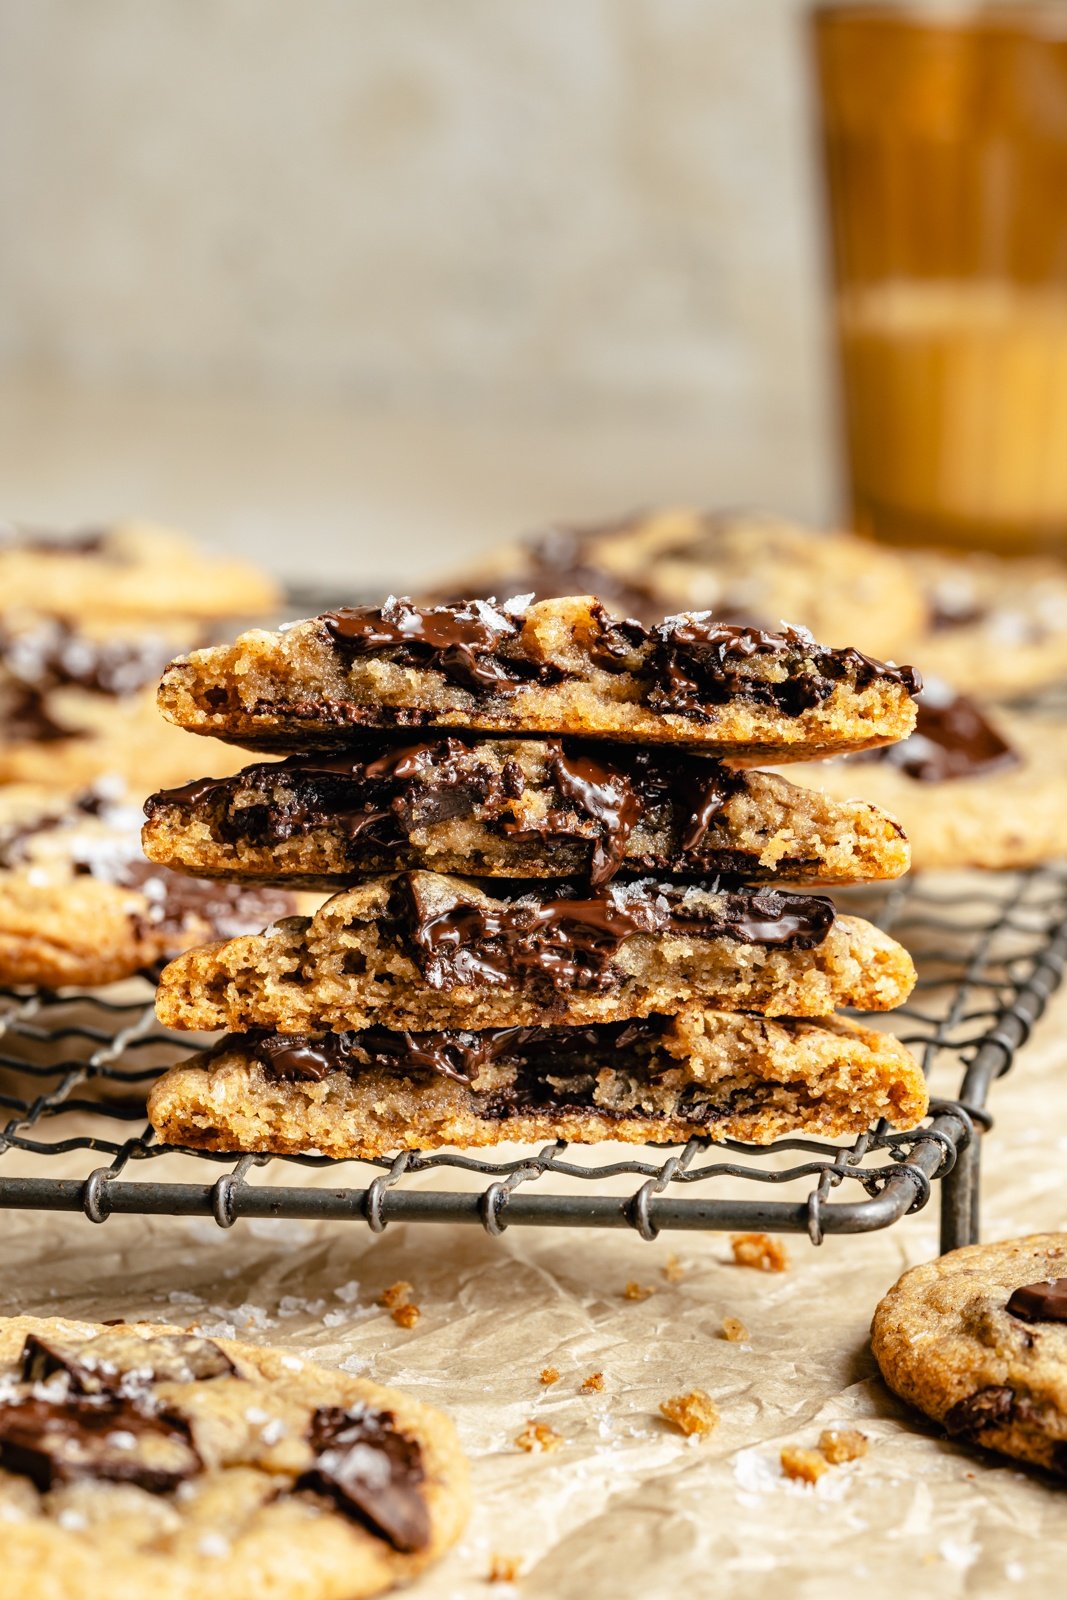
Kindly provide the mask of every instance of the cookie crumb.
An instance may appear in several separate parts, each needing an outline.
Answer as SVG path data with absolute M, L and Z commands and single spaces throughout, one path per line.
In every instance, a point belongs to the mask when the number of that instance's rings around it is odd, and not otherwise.
M 655 1293 L 654 1287 L 649 1285 L 643 1285 L 634 1280 L 629 1280 L 624 1288 L 623 1297 L 629 1301 L 643 1301 Z
M 845 1429 L 826 1429 L 819 1435 L 818 1450 L 830 1465 L 839 1465 L 865 1456 L 868 1452 L 869 1442 L 866 1436 L 857 1430 Z
M 416 1304 L 409 1302 L 404 1302 L 393 1307 L 390 1314 L 394 1323 L 403 1328 L 410 1329 L 415 1326 L 421 1315 L 421 1310 Z
M 604 1391 L 604 1378 L 603 1373 L 598 1371 L 591 1374 L 583 1381 L 580 1387 L 580 1393 L 591 1393 Z
M 781 1467 L 788 1478 L 814 1484 L 829 1468 L 829 1463 L 819 1450 L 813 1450 L 794 1445 L 787 1445 L 781 1449 L 780 1456 Z
M 722 1332 L 724 1339 L 730 1342 L 746 1342 L 750 1339 L 747 1327 L 739 1318 L 728 1316 L 723 1318 L 722 1327 Z
M 686 1275 L 687 1269 L 682 1263 L 677 1255 L 672 1253 L 668 1257 L 665 1264 L 661 1270 L 664 1278 L 668 1283 L 673 1284 L 680 1282 Z
M 516 1583 L 521 1575 L 522 1568 L 520 1558 L 495 1554 L 491 1558 L 489 1570 L 486 1581 L 490 1583 Z
M 564 1442 L 562 1436 L 546 1424 L 529 1419 L 521 1432 L 514 1441 L 517 1447 L 527 1452 L 547 1452 L 555 1449 Z
M 789 1255 L 779 1239 L 763 1233 L 734 1234 L 731 1239 L 734 1262 L 738 1265 L 766 1272 L 782 1272 L 789 1268 Z
M 378 1303 L 385 1308 L 392 1309 L 407 1301 L 411 1295 L 412 1285 L 401 1279 L 382 1291 Z
M 560 1377 L 560 1371 L 555 1367 L 549 1366 L 541 1369 L 539 1376 L 539 1381 L 542 1385 L 547 1387 L 552 1385 L 559 1381 Z
M 718 1424 L 719 1414 L 714 1402 L 704 1390 L 695 1389 L 687 1393 L 672 1397 L 661 1403 L 659 1408 L 662 1415 L 685 1435 L 709 1435 Z

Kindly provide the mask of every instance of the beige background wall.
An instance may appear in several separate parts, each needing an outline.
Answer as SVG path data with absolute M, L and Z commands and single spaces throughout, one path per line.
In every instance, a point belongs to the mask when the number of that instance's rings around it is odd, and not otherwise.
M 0 423 L 0 491 L 20 515 L 89 515 L 136 507 L 197 519 L 216 537 L 285 554 L 298 520 L 307 535 L 301 559 L 321 564 L 339 541 L 383 576 L 428 548 L 426 526 L 436 515 L 455 551 L 488 538 L 504 520 L 616 511 L 632 501 L 673 494 L 719 500 L 759 497 L 810 514 L 828 505 L 815 217 L 800 8 L 795 0 L 114 0 L 0 0 Z

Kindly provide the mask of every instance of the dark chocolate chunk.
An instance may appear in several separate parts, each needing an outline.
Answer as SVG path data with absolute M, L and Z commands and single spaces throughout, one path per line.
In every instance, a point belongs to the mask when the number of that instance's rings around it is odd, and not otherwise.
M 945 1416 L 944 1425 L 951 1436 L 975 1442 L 984 1429 L 1010 1424 L 1013 1416 L 1015 1400 L 1014 1391 L 1007 1386 L 990 1386 L 980 1390 L 956 1403 Z
M 1029 1284 L 1015 1289 L 1008 1300 L 1006 1308 L 1010 1314 L 1027 1322 L 1067 1322 L 1067 1278 L 1058 1278 Z
M 601 987 L 611 982 L 611 961 L 626 939 L 638 933 L 665 933 L 795 949 L 813 948 L 824 940 L 834 920 L 834 906 L 827 898 L 770 890 L 723 891 L 714 910 L 699 911 L 688 902 L 685 887 L 648 881 L 627 885 L 624 892 L 608 887 L 581 899 L 575 891 L 536 895 L 529 892 L 487 904 L 458 901 L 444 909 L 423 904 L 410 874 L 398 878 L 389 919 L 398 936 L 410 949 L 430 985 L 441 990 L 465 983 L 512 987 L 544 982 L 556 989 Z
M 975 777 L 1012 769 L 1022 764 L 1019 755 L 988 721 L 975 702 L 939 683 L 927 683 L 918 700 L 916 728 L 912 735 L 899 743 L 852 757 L 858 761 L 875 760 L 895 767 L 909 777 L 919 782 L 941 782 Z
M 67 1372 L 73 1389 L 81 1395 L 129 1394 L 154 1382 L 189 1382 L 238 1375 L 235 1365 L 217 1344 L 206 1338 L 188 1334 L 160 1334 L 146 1340 L 126 1331 L 103 1333 L 87 1340 L 66 1340 L 28 1334 L 22 1352 L 22 1380 L 31 1383 L 43 1382 L 56 1372 Z
M 54 689 L 73 687 L 100 695 L 114 697 L 128 696 L 156 680 L 173 655 L 173 644 L 158 635 L 149 633 L 137 639 L 96 639 L 78 632 L 66 622 L 48 619 L 27 632 L 6 632 L 0 628 L 0 666 L 14 681 L 41 694 Z
M 660 711 L 698 717 L 706 714 L 706 708 L 738 697 L 754 703 L 771 705 L 793 717 L 826 701 L 840 681 L 848 681 L 859 691 L 875 681 L 898 683 L 914 695 L 921 683 L 917 673 L 911 667 L 898 667 L 878 662 L 854 649 L 831 649 L 817 644 L 807 630 L 787 626 L 775 634 L 756 627 L 727 624 L 708 611 L 669 618 L 651 631 L 654 647 L 647 666 L 653 678 L 648 704 Z M 785 671 L 779 678 L 753 674 L 748 663 L 759 657 L 777 659 Z
M 63 535 L 23 528 L 10 524 L 2 524 L 0 528 L 0 551 L 15 549 L 32 553 L 83 556 L 104 554 L 109 541 L 109 535 L 106 529 L 87 528 Z
M 406 599 L 391 598 L 383 607 L 347 607 L 324 615 L 321 620 L 330 639 L 343 652 L 358 656 L 374 654 L 411 666 L 432 667 L 453 683 L 473 691 L 514 689 L 532 680 L 561 675 L 525 656 L 501 654 L 501 646 L 518 638 L 520 630 L 515 620 L 484 601 L 452 606 L 421 607 Z
M 330 1496 L 340 1511 L 384 1538 L 399 1552 L 410 1553 L 426 1548 L 432 1533 L 427 1503 L 420 1487 L 425 1479 L 420 1443 L 397 1430 L 392 1413 L 321 1406 L 312 1415 L 308 1438 L 315 1455 L 314 1466 L 297 1481 L 296 1487 Z
M 134 1484 L 151 1493 L 167 1494 L 202 1470 L 202 1462 L 193 1444 L 188 1422 L 175 1414 L 150 1409 L 139 1400 L 111 1395 L 91 1398 L 75 1396 L 62 1400 L 29 1397 L 0 1405 L 0 1469 L 29 1478 L 42 1493 L 58 1485 L 85 1479 Z

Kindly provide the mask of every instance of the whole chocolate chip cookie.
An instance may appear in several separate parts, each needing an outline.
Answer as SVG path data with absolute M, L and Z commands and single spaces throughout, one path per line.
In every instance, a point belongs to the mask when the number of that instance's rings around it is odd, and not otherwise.
M 410 1579 L 456 1541 L 470 1505 L 466 1465 L 449 1419 L 402 1394 L 275 1350 L 144 1324 L 110 1326 L 25 1317 L 0 1321 L 0 1518 L 4 1528 L 1 1587 L 5 1600 L 41 1600 L 42 1596 L 90 1600 L 260 1600 L 269 1593 L 291 1600 L 359 1600 Z
M 886 1381 L 897 1393 L 945 1427 L 951 1437 L 1004 1453 L 1067 1477 L 1067 1234 L 1050 1234 L 963 1248 L 907 1272 L 878 1305 L 872 1327 L 872 1348 Z

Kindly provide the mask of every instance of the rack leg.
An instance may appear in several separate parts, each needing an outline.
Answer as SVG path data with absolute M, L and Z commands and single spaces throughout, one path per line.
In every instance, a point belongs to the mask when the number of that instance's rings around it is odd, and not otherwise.
M 981 1171 L 982 1129 L 976 1126 L 975 1134 L 968 1151 L 972 1166 L 971 1189 L 971 1207 L 969 1243 L 979 1243 L 981 1238 Z
M 978 1197 L 979 1187 L 978 1140 L 976 1136 L 960 1154 L 953 1169 L 941 1183 L 940 1251 L 944 1253 L 978 1240 Z

